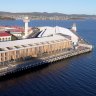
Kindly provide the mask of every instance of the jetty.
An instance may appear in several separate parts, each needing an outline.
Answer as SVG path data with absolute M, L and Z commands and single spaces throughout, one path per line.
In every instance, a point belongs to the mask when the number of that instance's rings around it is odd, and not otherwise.
M 74 56 L 90 52 L 92 51 L 92 45 L 88 45 L 86 46 L 86 45 L 82 47 L 82 45 L 81 47 L 80 45 L 78 49 L 74 49 L 66 50 L 59 51 L 56 53 L 48 54 L 50 53 L 44 54 L 43 53 L 42 57 L 40 56 L 37 58 L 32 59 L 31 57 L 31 60 L 27 60 L 19 62 L 13 61 L 8 64 L 5 65 L 5 64 L 1 66 L 0 67 L 0 76 L 4 76 L 8 74 L 12 74 L 18 71 L 22 71 L 27 69 L 36 67 L 41 65 L 48 64 L 58 61 L 64 59 Z

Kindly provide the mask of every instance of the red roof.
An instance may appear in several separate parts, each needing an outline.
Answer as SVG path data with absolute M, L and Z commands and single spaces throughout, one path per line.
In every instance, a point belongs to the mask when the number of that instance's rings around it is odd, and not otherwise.
M 11 36 L 9 33 L 5 32 L 0 32 L 0 37 L 7 36 Z
M 24 32 L 24 30 L 22 29 L 12 29 L 11 32 Z
M 9 30 L 12 32 L 24 32 L 24 28 L 20 27 L 11 27 L 15 29 Z

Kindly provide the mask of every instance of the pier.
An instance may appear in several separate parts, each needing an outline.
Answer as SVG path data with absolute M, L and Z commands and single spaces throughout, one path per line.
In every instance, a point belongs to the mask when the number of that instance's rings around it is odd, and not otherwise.
M 14 73 L 18 71 L 25 70 L 29 68 L 33 68 L 31 67 L 35 68 L 34 67 L 46 64 L 49 64 L 60 60 L 68 58 L 74 56 L 85 53 L 92 51 L 92 47 L 90 44 L 89 46 L 87 45 L 83 47 L 81 46 L 80 45 L 78 49 L 71 49 L 67 51 L 61 51 L 60 53 L 60 51 L 56 53 L 50 55 L 46 54 L 43 56 L 42 54 L 42 57 L 35 58 L 31 60 L 23 62 L 10 62 L 10 64 L 2 66 L 0 69 L 0 76 L 3 76 L 9 74 Z

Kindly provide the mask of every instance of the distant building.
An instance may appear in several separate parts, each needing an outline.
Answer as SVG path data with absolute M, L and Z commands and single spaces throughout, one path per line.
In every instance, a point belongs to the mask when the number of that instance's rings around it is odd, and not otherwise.
M 22 29 L 12 29 L 11 31 L 10 29 L 10 34 L 11 34 L 17 37 L 22 37 L 22 35 L 24 32 L 24 30 Z
M 76 32 L 77 30 L 76 24 L 74 22 L 71 29 L 72 32 Z
M 9 33 L 12 36 L 12 40 L 16 40 L 16 39 L 13 39 L 13 37 L 16 37 L 17 39 L 21 39 L 23 36 L 27 37 L 26 36 L 30 36 L 30 34 L 32 34 L 33 31 L 33 29 L 30 27 L 27 26 L 28 27 L 27 29 L 25 28 L 26 26 L 25 27 L 20 27 L 20 26 L 0 26 L 0 30 L 2 34 L 2 32 L 4 33 L 5 32 Z M 25 33 L 25 29 L 27 30 Z M 25 34 L 28 34 L 25 36 Z M 28 32 L 26 33 L 26 32 Z M 26 24 L 25 24 L 26 25 Z
M 4 31 L 0 31 L 0 41 L 10 41 L 11 39 L 11 35 L 8 33 Z
M 22 37 L 22 35 L 24 32 L 24 28 L 23 27 L 15 26 L 11 26 L 9 27 L 5 27 L 5 31 L 6 31 L 12 35 L 13 36 L 18 37 L 16 38 L 21 37 Z

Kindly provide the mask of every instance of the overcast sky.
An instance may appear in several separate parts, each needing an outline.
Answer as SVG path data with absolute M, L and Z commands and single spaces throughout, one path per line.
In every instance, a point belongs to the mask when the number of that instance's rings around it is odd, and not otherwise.
M 96 15 L 96 0 L 1 0 L 0 3 L 0 11 L 15 12 L 47 12 L 51 13 L 52 12 L 56 12 L 68 14 L 87 14 Z

